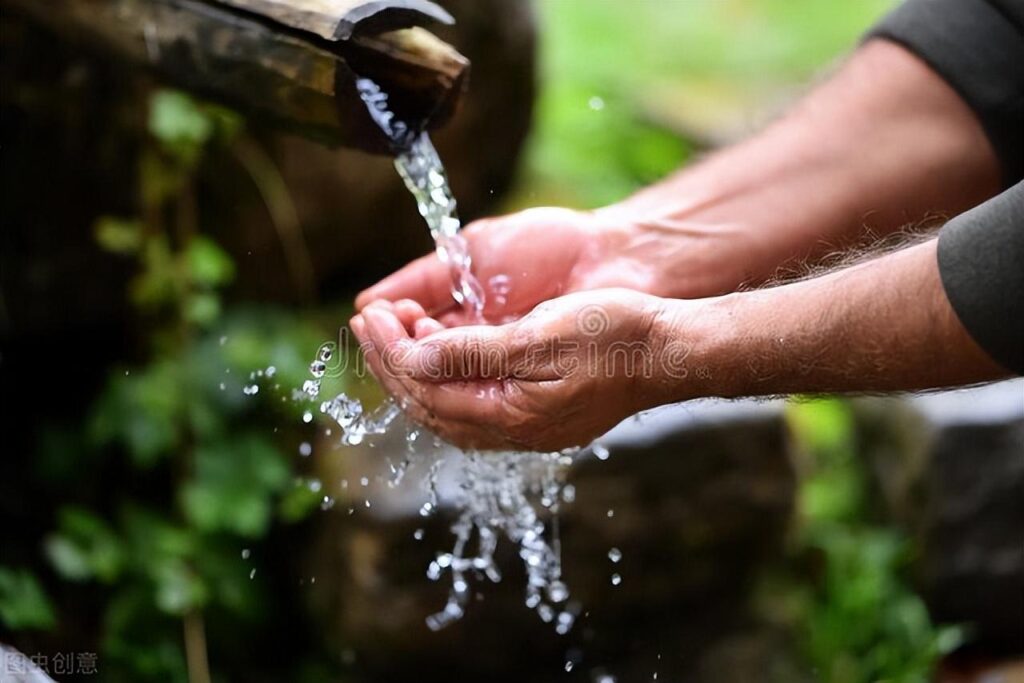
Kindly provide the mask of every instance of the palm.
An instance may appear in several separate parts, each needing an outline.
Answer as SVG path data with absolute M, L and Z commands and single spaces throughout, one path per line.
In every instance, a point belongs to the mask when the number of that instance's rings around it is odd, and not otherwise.
M 470 241 L 473 258 L 473 272 L 483 285 L 486 295 L 485 316 L 488 320 L 497 321 L 520 317 L 531 310 L 539 303 L 573 290 L 575 282 L 594 259 L 593 234 L 586 222 L 590 219 L 584 214 L 558 209 L 537 209 L 501 219 L 479 222 L 467 227 L 467 237 Z
M 600 268 L 602 257 L 594 218 L 591 214 L 556 208 L 539 208 L 500 218 L 477 221 L 463 230 L 473 259 L 473 272 L 484 288 L 486 299 L 484 317 L 491 322 L 505 321 L 522 316 L 543 301 L 574 291 L 595 286 L 589 282 L 594 271 Z M 450 295 L 451 275 L 432 253 L 415 261 L 359 295 L 356 304 L 361 309 L 375 299 L 395 300 L 410 299 L 420 304 L 431 315 L 441 318 L 446 325 L 456 325 L 470 321 L 455 305 Z

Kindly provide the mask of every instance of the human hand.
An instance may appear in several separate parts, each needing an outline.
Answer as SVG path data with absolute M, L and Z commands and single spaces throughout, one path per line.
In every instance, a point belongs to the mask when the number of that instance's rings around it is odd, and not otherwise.
M 506 322 L 525 315 L 539 303 L 568 293 L 607 287 L 625 287 L 650 292 L 653 274 L 650 265 L 621 256 L 619 229 L 598 212 L 583 212 L 559 208 L 536 208 L 507 216 L 476 221 L 459 233 L 466 239 L 472 259 L 473 271 L 485 290 L 486 302 L 484 317 L 489 322 Z M 356 300 L 356 309 L 362 311 L 371 301 L 411 299 L 421 305 L 427 313 L 449 326 L 471 323 L 451 297 L 451 274 L 435 254 L 431 253 L 411 263 L 360 294 Z
M 626 289 L 607 289 L 568 295 L 543 303 L 520 320 L 497 326 L 468 326 L 445 329 L 413 301 L 369 303 L 352 321 L 352 329 L 362 344 L 371 369 L 387 390 L 397 398 L 412 418 L 458 446 L 550 451 L 588 443 L 626 417 L 662 402 L 675 373 L 686 374 L 682 364 L 690 349 L 668 340 L 659 327 L 664 300 Z

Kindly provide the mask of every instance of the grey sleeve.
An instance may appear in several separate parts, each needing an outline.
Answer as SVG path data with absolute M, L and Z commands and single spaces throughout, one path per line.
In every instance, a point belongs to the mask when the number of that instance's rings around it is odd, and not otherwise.
M 959 319 L 973 339 L 997 362 L 1019 375 L 1024 375 L 1024 181 L 998 196 L 950 221 L 941 230 L 938 242 L 939 269 L 944 291 Z
M 903 45 L 926 62 L 954 88 L 978 116 L 1002 164 L 1005 188 L 1024 178 L 1024 0 L 906 0 L 868 33 L 867 37 L 881 37 Z

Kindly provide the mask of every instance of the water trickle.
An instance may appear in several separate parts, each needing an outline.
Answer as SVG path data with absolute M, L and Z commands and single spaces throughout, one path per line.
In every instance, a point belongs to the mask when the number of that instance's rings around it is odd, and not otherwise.
M 516 545 L 527 575 L 524 603 L 544 621 L 553 623 L 558 634 L 567 633 L 575 622 L 576 606 L 568 608 L 569 589 L 561 579 L 561 555 L 556 520 L 560 505 L 574 500 L 575 490 L 565 485 L 565 473 L 578 455 L 575 451 L 562 453 L 462 452 L 451 456 L 465 459 L 455 469 L 456 487 L 449 503 L 456 516 L 450 528 L 455 538 L 451 552 L 439 553 L 426 569 L 428 579 L 437 581 L 449 573 L 452 586 L 443 609 L 425 619 L 429 629 L 438 630 L 463 616 L 471 598 L 470 580 L 501 581 L 501 574 L 494 556 L 499 540 L 504 537 Z M 481 319 L 485 302 L 484 290 L 472 271 L 472 261 L 456 210 L 456 204 L 442 163 L 427 133 L 412 130 L 389 110 L 387 95 L 369 79 L 359 79 L 356 84 L 372 117 L 391 140 L 396 151 L 395 167 L 412 195 L 434 239 L 438 258 L 451 270 L 451 295 L 471 319 Z M 403 410 L 392 400 L 369 412 L 359 401 L 342 393 L 329 400 L 320 400 L 321 382 L 330 372 L 335 345 L 323 344 L 309 367 L 311 376 L 294 395 L 298 399 L 319 403 L 319 411 L 340 426 L 342 444 L 353 445 L 388 430 Z M 419 428 L 408 429 L 404 457 L 399 463 L 390 463 L 389 486 L 397 486 L 411 467 L 425 467 L 423 486 L 428 496 L 418 513 L 427 518 L 439 512 L 438 478 L 445 461 L 438 438 L 424 445 Z M 499 304 L 509 296 L 509 279 L 501 275 L 488 281 Z M 313 419 L 309 410 L 302 417 L 306 423 Z M 423 531 L 417 529 L 413 538 L 423 539 Z M 366 487 L 368 478 L 359 480 Z

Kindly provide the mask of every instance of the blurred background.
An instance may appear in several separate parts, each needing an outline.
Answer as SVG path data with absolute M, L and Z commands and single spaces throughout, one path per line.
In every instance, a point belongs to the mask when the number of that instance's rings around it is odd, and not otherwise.
M 448 586 L 426 580 L 426 564 L 451 545 L 446 512 L 424 521 L 415 512 L 424 493 L 379 485 L 385 455 L 407 448 L 401 435 L 376 446 L 342 447 L 291 398 L 321 342 L 337 338 L 356 291 L 431 247 L 430 237 L 388 159 L 288 135 L 73 42 L 6 6 L 0 20 L 3 238 L 0 302 L 3 453 L 0 466 L 0 644 L 22 652 L 56 680 L 163 681 L 702 681 L 901 681 L 1020 680 L 1024 647 L 1024 390 L 1019 382 L 929 397 L 687 405 L 628 422 L 607 437 L 610 459 L 583 458 L 567 475 L 576 495 L 560 516 L 564 571 L 582 613 L 571 634 L 558 635 L 522 604 L 523 574 L 512 548 L 503 548 L 504 582 L 484 584 L 464 621 L 431 633 L 422 620 L 443 605 Z M 891 0 L 452 0 L 444 3 L 459 23 L 432 30 L 472 61 L 471 84 L 456 115 L 434 135 L 465 219 L 544 204 L 596 207 L 618 199 L 764 124 L 826 73 L 892 4 Z M 343 372 L 329 387 L 378 403 L 377 387 Z

